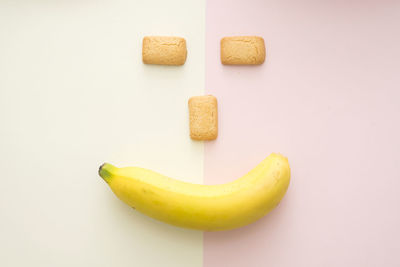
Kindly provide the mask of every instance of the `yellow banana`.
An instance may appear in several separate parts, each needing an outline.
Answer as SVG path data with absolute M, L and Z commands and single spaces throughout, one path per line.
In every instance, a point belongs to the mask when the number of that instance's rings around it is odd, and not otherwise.
M 114 193 L 123 201 L 132 207 L 149 216 L 164 222 L 177 226 L 207 231 L 227 230 L 243 226 L 253 222 L 262 217 L 275 207 L 283 197 L 289 185 L 290 179 L 290 169 L 288 161 L 283 155 L 273 153 L 248 173 L 242 177 L 232 182 L 219 185 L 204 185 L 188 183 L 169 178 L 153 171 L 136 167 L 119 168 L 107 163 L 103 164 L 99 170 L 99 174 L 108 184 Z

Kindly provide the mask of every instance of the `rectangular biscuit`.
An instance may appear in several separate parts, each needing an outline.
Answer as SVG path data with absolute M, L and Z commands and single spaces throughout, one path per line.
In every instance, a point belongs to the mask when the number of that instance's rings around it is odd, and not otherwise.
M 182 65 L 186 62 L 187 52 L 186 43 L 185 39 L 180 37 L 166 36 L 147 36 L 143 38 L 142 49 L 142 57 L 143 63 L 147 64 L 168 65 Z
M 218 121 L 217 100 L 214 96 L 210 95 L 200 96 L 191 97 L 188 102 L 189 108 L 190 130 L 190 135 L 192 139 L 197 140 L 213 140 L 217 138 L 218 132 Z
M 265 60 L 266 51 L 265 46 L 264 40 L 262 37 L 254 36 L 234 36 L 232 37 L 225 37 L 221 39 L 221 53 L 220 55 L 222 64 L 227 65 L 257 65 L 262 64 Z

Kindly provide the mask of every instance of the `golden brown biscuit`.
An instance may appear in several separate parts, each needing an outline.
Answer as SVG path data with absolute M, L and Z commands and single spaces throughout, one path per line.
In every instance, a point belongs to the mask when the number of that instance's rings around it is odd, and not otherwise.
M 187 53 L 186 42 L 184 38 L 178 37 L 156 36 L 147 36 L 143 38 L 142 57 L 143 63 L 147 64 L 170 65 L 182 65 L 186 62 Z
M 218 121 L 217 100 L 214 96 L 210 95 L 200 96 L 191 97 L 188 102 L 189 108 L 190 130 L 190 135 L 192 139 L 197 140 L 213 140 L 217 138 L 218 132 Z
M 222 64 L 227 65 L 257 65 L 262 64 L 265 60 L 266 51 L 265 46 L 264 40 L 262 37 L 254 36 L 236 36 L 232 37 L 225 37 L 221 39 L 221 60 Z

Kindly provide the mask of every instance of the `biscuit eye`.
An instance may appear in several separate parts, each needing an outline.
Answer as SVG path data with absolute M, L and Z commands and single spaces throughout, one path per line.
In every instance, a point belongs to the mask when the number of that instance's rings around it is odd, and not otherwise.
M 232 37 L 224 37 L 221 41 L 221 60 L 222 64 L 227 65 L 258 65 L 262 64 L 265 60 L 265 56 L 266 52 L 264 40 L 262 37 L 256 36 L 236 36 Z
M 142 57 L 143 63 L 147 64 L 166 65 L 182 65 L 185 63 L 187 55 L 186 40 L 180 37 L 166 36 L 147 36 L 143 38 L 142 49 Z

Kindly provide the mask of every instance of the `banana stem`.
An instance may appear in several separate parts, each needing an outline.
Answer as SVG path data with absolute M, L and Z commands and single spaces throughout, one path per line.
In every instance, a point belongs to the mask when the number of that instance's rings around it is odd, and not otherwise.
M 105 163 L 101 165 L 98 172 L 101 177 L 108 183 L 109 183 L 112 176 L 112 173 L 115 168 L 116 170 L 116 167 L 111 164 L 107 163 Z

